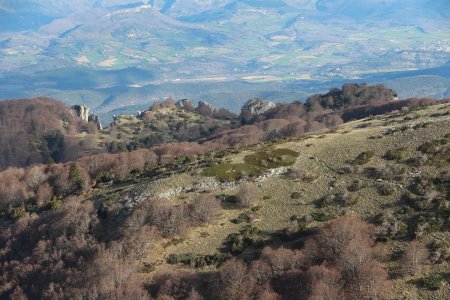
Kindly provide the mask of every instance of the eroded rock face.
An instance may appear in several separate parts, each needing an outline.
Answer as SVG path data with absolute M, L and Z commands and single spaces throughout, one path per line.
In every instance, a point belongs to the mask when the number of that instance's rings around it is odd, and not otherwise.
M 276 103 L 269 101 L 265 101 L 258 98 L 254 98 L 247 101 L 244 105 L 241 110 L 241 115 L 246 115 L 251 114 L 249 115 L 255 116 L 260 115 L 269 110 L 276 107 Z
M 89 121 L 89 108 L 84 105 L 74 105 L 70 107 L 69 110 L 75 117 L 87 122 Z
M 97 114 L 92 114 L 88 117 L 88 121 L 91 122 L 95 123 L 97 127 L 98 130 L 102 130 L 103 128 L 101 123 L 100 118 Z

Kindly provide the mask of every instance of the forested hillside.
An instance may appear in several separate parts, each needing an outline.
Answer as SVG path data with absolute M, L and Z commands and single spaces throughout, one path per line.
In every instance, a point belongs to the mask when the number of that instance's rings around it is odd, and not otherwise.
M 104 153 L 61 164 L 36 165 L 21 169 L 9 169 L 0 173 L 0 297 L 8 299 L 58 299 L 75 298 L 130 299 L 395 299 L 403 298 L 442 299 L 449 295 L 449 210 L 449 104 L 424 99 L 363 103 L 348 110 L 328 110 L 340 103 L 358 102 L 335 90 L 326 95 L 312 97 L 306 106 L 299 103 L 276 106 L 254 118 L 240 118 L 246 125 L 235 127 L 199 142 L 165 144 L 149 148 L 112 154 Z M 360 119 L 343 123 L 343 119 Z
M 194 143 L 196 147 L 213 144 L 216 149 L 256 143 L 267 140 L 299 135 L 303 133 L 339 125 L 348 120 L 391 111 L 406 106 L 411 108 L 436 104 L 438 100 L 428 99 L 410 99 L 401 102 L 397 101 L 395 92 L 380 85 L 368 85 L 346 84 L 340 89 L 334 88 L 327 94 L 310 96 L 305 103 L 278 104 L 259 99 L 251 99 L 243 106 L 240 115 L 236 115 L 223 108 L 216 108 L 203 100 L 196 106 L 189 100 L 181 100 L 177 102 L 170 100 L 154 105 L 137 115 L 118 115 L 112 125 L 98 131 L 97 125 L 92 122 L 86 122 L 75 116 L 60 102 L 46 98 L 6 101 L 0 102 L 1 123 L 0 127 L 0 169 L 11 167 L 22 167 L 38 163 L 66 162 L 94 154 L 127 152 L 143 148 L 149 148 L 171 143 L 185 142 Z
M 83 132 L 89 133 L 95 131 L 95 126 L 82 121 L 73 116 L 63 103 L 47 98 L 36 98 L 34 99 L 22 100 L 0 101 L 0 169 L 12 166 L 21 167 L 37 163 L 60 162 L 78 158 L 89 146 L 83 144 L 83 138 L 80 133 Z

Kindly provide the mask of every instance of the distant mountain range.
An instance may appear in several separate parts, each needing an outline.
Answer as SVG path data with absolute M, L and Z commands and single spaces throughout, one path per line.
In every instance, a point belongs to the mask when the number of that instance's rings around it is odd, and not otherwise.
M 115 109 L 124 109 L 131 105 L 145 105 L 165 97 L 202 99 L 233 109 L 251 96 L 266 97 L 278 101 L 291 101 L 305 98 L 308 94 L 325 90 L 344 81 L 382 82 L 388 85 L 394 78 L 400 96 L 410 94 L 409 82 L 414 82 L 415 90 L 423 91 L 416 96 L 444 97 L 450 94 L 449 78 L 450 44 L 450 3 L 445 0 L 358 1 L 354 0 L 268 0 L 148 1 L 124 0 L 108 1 L 2 0 L 0 4 L 0 94 L 2 98 L 31 97 L 41 95 L 54 97 L 68 103 L 84 102 L 98 112 L 106 114 Z M 440 88 L 429 88 L 431 77 L 422 83 L 416 76 L 433 76 Z M 243 99 L 236 99 L 237 93 Z

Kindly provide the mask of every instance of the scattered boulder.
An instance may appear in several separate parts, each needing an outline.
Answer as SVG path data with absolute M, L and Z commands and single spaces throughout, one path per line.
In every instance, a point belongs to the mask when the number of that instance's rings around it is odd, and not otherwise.
M 213 116 L 214 112 L 216 111 L 215 107 L 211 104 L 205 101 L 199 101 L 198 105 L 196 109 L 196 112 L 203 115 L 208 116 Z
M 189 99 L 181 99 L 175 103 L 176 107 L 177 107 L 186 111 L 192 112 L 195 111 L 194 105 L 192 101 Z
M 249 114 L 255 116 L 260 115 L 271 109 L 276 107 L 276 103 L 269 101 L 265 101 L 258 98 L 254 98 L 249 100 L 248 100 L 244 105 L 241 110 L 241 115 L 245 114 Z

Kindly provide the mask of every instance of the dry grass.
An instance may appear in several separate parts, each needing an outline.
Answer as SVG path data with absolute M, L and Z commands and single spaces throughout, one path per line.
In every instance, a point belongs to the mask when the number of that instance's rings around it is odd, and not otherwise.
M 257 204 L 260 208 L 252 225 L 264 231 L 273 232 L 285 229 L 291 225 L 290 216 L 306 216 L 323 210 L 315 205 L 316 201 L 327 194 L 344 191 L 353 180 L 358 179 L 364 183 L 364 187 L 353 193 L 359 200 L 355 205 L 345 208 L 335 208 L 334 212 L 357 215 L 369 221 L 388 207 L 395 207 L 404 189 L 403 182 L 395 182 L 394 194 L 383 196 L 377 193 L 376 185 L 379 180 L 365 176 L 362 171 L 366 167 L 378 168 L 398 162 L 383 158 L 387 150 L 403 148 L 402 155 L 407 159 L 418 155 L 417 146 L 427 141 L 441 139 L 450 132 L 450 115 L 441 113 L 450 109 L 442 105 L 394 116 L 382 116 L 368 120 L 362 120 L 344 124 L 334 133 L 326 132 L 295 140 L 277 143 L 276 148 L 290 149 L 299 153 L 294 165 L 318 176 L 314 182 L 306 182 L 282 175 L 278 175 L 256 180 L 264 197 Z M 152 251 L 152 256 L 147 259 L 160 265 L 156 268 L 175 268 L 165 264 L 164 258 L 173 253 L 179 254 L 193 252 L 203 254 L 212 254 L 219 251 L 228 235 L 242 229 L 246 224 L 234 224 L 230 221 L 244 211 L 232 208 L 225 210 L 220 220 L 213 224 L 192 229 L 181 243 L 164 247 L 160 245 L 154 245 L 159 251 Z M 189 174 L 178 174 L 149 184 L 145 183 L 146 195 L 167 194 L 175 201 L 189 201 L 196 192 L 169 193 L 182 187 L 187 190 L 196 183 L 202 182 L 217 195 L 234 195 L 238 189 L 236 184 L 221 185 L 216 181 L 201 175 L 201 169 Z M 448 282 L 439 292 L 428 291 L 416 283 L 419 278 L 394 279 L 392 299 L 445 299 L 450 293 Z M 363 151 L 374 151 L 374 157 L 355 174 L 341 174 L 337 171 L 345 166 Z M 436 173 L 436 169 L 428 166 L 416 168 L 407 165 L 404 177 L 406 181 L 418 172 Z M 222 160 L 236 163 L 242 162 L 252 151 L 251 147 L 240 153 L 227 156 Z M 391 255 L 403 249 L 404 241 L 390 241 L 386 245 Z M 428 242 L 436 238 L 450 241 L 450 235 L 447 231 L 424 236 L 423 241 Z M 442 273 L 450 274 L 448 262 L 437 266 Z M 408 126 L 406 130 L 397 131 L 393 134 L 384 134 L 391 129 Z M 395 269 L 396 261 L 391 261 L 386 264 L 390 270 Z M 311 228 L 321 223 L 316 221 L 307 225 Z M 291 198 L 292 192 L 298 192 L 300 197 Z M 431 123 L 427 126 L 415 126 L 422 123 Z M 258 146 L 252 152 L 258 153 Z M 381 137 L 374 140 L 371 136 Z

